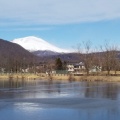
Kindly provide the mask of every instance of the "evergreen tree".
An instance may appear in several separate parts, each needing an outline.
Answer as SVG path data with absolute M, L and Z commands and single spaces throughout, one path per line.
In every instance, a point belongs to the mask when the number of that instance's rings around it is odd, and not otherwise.
M 65 60 L 63 63 L 63 69 L 66 70 L 67 66 L 67 62 Z
M 59 58 L 57 58 L 55 62 L 56 70 L 62 70 L 63 69 L 63 65 L 61 59 Z

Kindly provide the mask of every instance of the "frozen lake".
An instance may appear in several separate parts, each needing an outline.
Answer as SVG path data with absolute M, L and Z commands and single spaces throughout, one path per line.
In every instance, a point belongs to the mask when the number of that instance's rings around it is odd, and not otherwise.
M 100 82 L 59 82 L 61 81 L 52 82 L 39 80 L 27 81 L 18 80 L 20 81 L 14 80 L 16 81 L 5 80 L 1 80 L 0 83 L 0 120 L 120 120 L 120 83 Z

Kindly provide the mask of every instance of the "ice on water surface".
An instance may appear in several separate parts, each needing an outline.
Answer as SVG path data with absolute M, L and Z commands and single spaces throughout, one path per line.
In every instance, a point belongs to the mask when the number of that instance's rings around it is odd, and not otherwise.
M 90 120 L 88 119 L 95 120 L 119 120 L 120 118 L 120 108 L 119 95 L 120 93 L 119 84 L 113 83 L 99 83 L 71 82 L 73 83 L 65 82 L 59 82 L 59 81 L 54 83 L 34 81 L 33 83 L 25 83 L 18 86 L 20 87 L 5 86 L 0 88 L 0 98 L 1 96 L 0 103 L 0 120 L 9 120 L 7 119 L 16 120 L 22 120 L 20 119 L 29 120 L 34 120 L 32 119 L 39 120 L 59 120 L 64 119 L 73 120 Z

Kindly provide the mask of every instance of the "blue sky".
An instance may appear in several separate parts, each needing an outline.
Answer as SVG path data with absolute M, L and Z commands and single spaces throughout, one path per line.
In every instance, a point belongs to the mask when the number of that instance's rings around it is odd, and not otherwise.
M 93 46 L 97 47 L 101 45 L 104 45 L 105 41 L 107 41 L 112 44 L 115 44 L 119 46 L 120 42 L 120 1 L 118 0 L 100 0 L 102 1 L 94 0 L 8 0 L 10 1 L 4 0 L 0 0 L 1 9 L 0 12 L 0 38 L 8 40 L 12 40 L 16 38 L 18 38 L 30 36 L 34 36 L 39 37 L 61 48 L 70 49 L 72 49 L 79 43 L 90 40 Z

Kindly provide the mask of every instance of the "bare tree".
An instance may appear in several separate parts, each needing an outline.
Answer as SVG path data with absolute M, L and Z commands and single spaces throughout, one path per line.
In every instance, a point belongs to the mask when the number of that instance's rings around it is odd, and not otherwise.
M 119 68 L 119 64 L 118 53 L 118 48 L 116 46 L 112 46 L 111 51 L 111 64 L 112 70 L 114 70 L 115 75 L 116 73 Z
M 92 67 L 93 63 L 93 54 L 90 52 L 92 52 L 91 49 L 91 42 L 89 41 L 85 42 L 84 41 L 82 45 L 80 43 L 77 48 L 78 48 L 78 53 L 79 51 L 80 58 L 84 64 L 87 76 L 88 75 L 89 75 L 90 68 Z M 82 47 L 81 46 L 83 45 L 83 49 L 81 49 Z
M 107 69 L 107 74 L 110 75 L 110 71 L 113 70 L 115 71 L 115 75 L 119 65 L 119 61 L 117 57 L 117 46 L 112 45 L 111 47 L 107 42 L 104 47 L 104 50 L 101 46 L 103 53 L 104 51 L 103 56 L 103 62 L 102 60 L 104 68 L 106 71 Z

